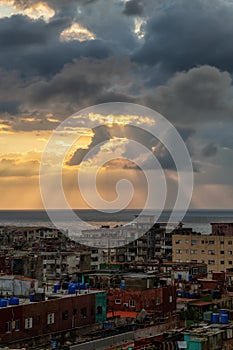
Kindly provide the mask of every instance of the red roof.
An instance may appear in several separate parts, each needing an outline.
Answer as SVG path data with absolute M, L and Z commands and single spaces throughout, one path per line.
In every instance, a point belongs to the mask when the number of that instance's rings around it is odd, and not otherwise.
M 214 303 L 212 302 L 198 301 L 200 302 L 196 302 L 192 303 L 192 306 L 198 306 L 202 307 L 203 306 L 211 305 Z
M 138 314 L 137 312 L 131 311 L 116 311 L 112 312 L 108 312 L 107 314 L 107 318 L 116 317 L 116 316 L 120 316 L 120 318 L 136 318 Z

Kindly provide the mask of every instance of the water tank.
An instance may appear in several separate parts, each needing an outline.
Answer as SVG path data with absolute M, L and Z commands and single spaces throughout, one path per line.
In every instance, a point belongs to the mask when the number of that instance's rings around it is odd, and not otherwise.
M 196 294 L 195 296 L 195 293 L 189 293 L 189 298 L 195 298 Z
M 56 340 L 51 340 L 51 345 L 52 349 L 57 349 L 57 345 L 58 341 Z
M 214 323 L 218 323 L 219 321 L 219 314 L 215 313 L 213 313 L 212 316 L 212 322 Z
M 59 284 L 55 284 L 53 287 L 53 292 L 56 293 L 58 293 L 56 292 L 60 290 L 60 285 Z
M 76 293 L 76 289 L 77 289 L 76 283 L 69 283 L 68 288 L 68 293 L 71 294 L 75 294 Z
M 19 305 L 19 298 L 17 297 L 11 297 L 9 300 L 9 305 Z
M 228 310 L 224 309 L 220 309 L 220 315 L 224 314 L 228 314 Z
M 30 302 L 34 302 L 35 294 L 30 294 L 29 298 L 30 300 Z
M 85 288 L 85 283 L 79 283 L 79 286 L 80 290 L 84 290 Z
M 223 324 L 227 324 L 229 319 L 228 316 L 228 314 L 220 314 L 220 323 Z
M 0 299 L 0 307 L 7 307 L 7 300 L 5 299 Z

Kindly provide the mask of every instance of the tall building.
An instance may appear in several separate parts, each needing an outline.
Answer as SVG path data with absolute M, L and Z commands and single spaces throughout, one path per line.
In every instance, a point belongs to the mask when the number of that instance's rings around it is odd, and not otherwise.
M 233 267 L 233 223 L 212 223 L 212 231 L 210 235 L 205 235 L 198 233 L 192 232 L 192 230 L 186 231 L 183 229 L 178 229 L 173 232 L 172 241 L 172 253 L 173 261 L 180 262 L 206 263 L 208 268 L 208 273 L 225 271 Z

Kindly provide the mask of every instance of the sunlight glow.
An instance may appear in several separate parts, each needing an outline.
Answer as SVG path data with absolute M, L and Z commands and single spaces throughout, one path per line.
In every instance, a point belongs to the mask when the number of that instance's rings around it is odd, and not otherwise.
M 47 3 L 43 2 L 39 2 L 31 6 L 25 7 L 15 4 L 13 0 L 0 0 L 0 18 L 9 17 L 10 17 L 17 14 L 24 15 L 30 18 L 35 20 L 39 19 L 43 19 L 45 21 L 49 21 L 55 14 L 55 12 Z
M 76 40 L 81 42 L 89 40 L 93 40 L 95 39 L 95 35 L 87 29 L 79 24 L 77 23 L 73 23 L 70 27 L 62 31 L 60 37 L 62 41 L 69 41 Z
M 149 117 L 145 117 L 136 115 L 112 115 L 112 114 L 105 116 L 101 114 L 93 113 L 89 113 L 89 117 L 91 121 L 97 121 L 106 125 L 111 126 L 115 124 L 123 126 L 127 125 L 131 123 L 135 123 L 138 125 L 146 123 L 147 124 L 151 125 L 155 123 L 155 121 Z

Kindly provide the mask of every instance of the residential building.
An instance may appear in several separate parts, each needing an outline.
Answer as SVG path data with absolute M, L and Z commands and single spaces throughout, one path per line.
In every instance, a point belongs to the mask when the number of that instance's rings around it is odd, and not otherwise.
M 191 231 L 187 233 L 182 231 L 178 229 L 173 232 L 172 239 L 172 260 L 178 262 L 182 262 L 203 263 L 207 264 L 208 270 L 209 273 L 216 272 L 223 272 L 233 267 L 233 235 L 230 235 L 232 223 L 226 223 L 224 224 L 212 224 L 212 228 L 213 230 L 212 234 L 208 235 L 197 233 Z M 225 231 L 220 234 L 219 227 L 224 227 Z
M 33 302 L 23 299 L 22 301 L 14 297 L 15 306 L 9 303 L 6 307 L 1 304 L 0 311 L 0 344 L 6 344 L 10 345 L 11 343 L 24 345 L 26 343 L 29 349 L 34 344 L 38 345 L 51 339 L 52 335 L 58 339 L 68 332 L 74 331 L 81 327 L 90 326 L 96 323 L 103 323 L 106 319 L 106 293 L 101 291 L 90 291 L 84 290 L 83 294 L 73 295 L 67 295 L 55 294 L 47 295 L 45 299 L 42 294 L 41 301 Z
M 149 311 L 150 315 L 153 315 L 159 317 L 164 317 L 171 316 L 176 310 L 176 290 L 174 286 L 167 286 L 159 288 L 147 289 L 139 291 L 135 290 L 125 290 L 119 289 L 109 290 L 107 295 L 108 301 L 108 311 L 113 313 L 119 311 L 133 311 L 138 313 L 142 310 Z

